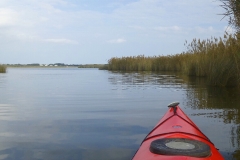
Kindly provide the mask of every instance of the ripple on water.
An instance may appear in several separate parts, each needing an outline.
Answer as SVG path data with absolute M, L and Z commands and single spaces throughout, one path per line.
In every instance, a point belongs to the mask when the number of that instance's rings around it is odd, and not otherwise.
M 0 119 L 3 120 L 8 120 L 12 118 L 15 114 L 16 110 L 15 112 L 16 108 L 15 109 L 14 105 L 8 104 L 0 104 Z

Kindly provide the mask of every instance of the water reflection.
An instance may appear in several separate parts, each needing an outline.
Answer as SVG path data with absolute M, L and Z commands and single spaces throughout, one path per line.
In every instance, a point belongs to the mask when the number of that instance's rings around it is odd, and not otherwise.
M 7 126 L 2 124 L 0 125 L 6 127 L 0 129 L 8 131 L 8 133 L 1 133 L 0 138 L 1 143 L 0 146 L 0 159 L 9 160 L 15 159 L 19 160 L 32 159 L 30 160 L 49 159 L 57 160 L 62 159 L 70 159 L 77 160 L 81 159 L 85 160 L 104 159 L 126 160 L 134 154 L 136 145 L 134 138 L 124 136 L 127 135 L 134 135 L 145 134 L 149 129 L 143 127 L 131 125 L 127 126 L 120 124 L 116 126 L 112 124 L 117 124 L 117 121 L 110 121 L 107 119 L 88 119 L 82 120 L 65 120 L 43 121 L 19 122 L 15 121 L 1 123 L 7 123 Z
M 165 72 L 158 73 L 146 72 L 130 73 L 125 73 L 113 72 L 109 78 L 109 82 L 117 88 L 114 89 L 123 89 L 123 88 L 131 90 L 132 89 L 149 89 L 147 88 L 156 89 L 166 88 L 173 89 L 176 91 L 180 90 L 185 93 L 185 98 L 183 102 L 184 106 L 196 110 L 189 115 L 195 117 L 204 117 L 210 120 L 213 125 L 219 124 L 223 126 L 216 127 L 215 125 L 215 129 L 223 131 L 225 128 L 231 130 L 227 133 L 223 133 L 218 136 L 212 135 L 218 142 L 222 151 L 226 159 L 232 159 L 232 157 L 236 158 L 236 159 L 240 158 L 240 125 L 239 127 L 240 119 L 240 114 L 239 110 L 240 102 L 240 88 L 232 88 L 214 87 L 207 84 L 206 78 L 200 78 L 185 76 L 180 74 Z M 223 135 L 225 140 L 229 139 L 231 146 L 230 148 L 226 147 L 225 142 L 220 142 L 221 137 L 219 136 Z M 219 123 L 213 123 L 214 119 L 218 120 Z M 201 125 L 206 126 L 202 128 L 208 128 L 208 126 L 203 124 Z M 210 124 L 208 129 L 212 129 Z M 208 123 L 206 119 L 206 122 L 203 121 L 202 123 Z M 211 136 L 211 132 L 207 134 Z
M 231 149 L 227 150 L 229 159 L 239 159 L 240 157 L 239 151 L 240 147 L 240 125 L 239 127 L 240 119 L 240 114 L 239 110 L 240 102 L 240 89 L 232 87 L 227 88 L 223 87 L 216 87 L 208 86 L 203 78 L 199 82 L 199 78 L 192 78 L 186 82 L 195 83 L 197 87 L 190 87 L 187 93 L 188 104 L 191 108 L 199 110 L 211 110 L 211 112 L 207 111 L 208 112 L 202 112 L 198 114 L 195 114 L 195 116 L 203 116 L 207 118 L 213 119 L 217 119 L 221 120 L 224 125 L 229 126 L 230 130 L 225 136 L 218 138 L 224 138 L 229 140 L 231 144 Z M 213 112 L 218 109 L 220 111 Z
M 108 79 L 111 84 L 117 86 L 125 86 L 126 89 L 140 88 L 144 88 L 146 89 L 150 87 L 151 88 L 157 88 L 155 89 L 164 88 L 168 88 L 172 87 L 177 88 L 183 88 L 185 87 L 185 83 L 183 83 L 183 80 L 177 76 L 172 74 L 167 74 L 148 72 L 112 72 L 112 73 Z
M 225 88 L 208 86 L 205 78 L 189 77 L 173 73 L 165 72 L 155 73 L 149 72 L 131 73 L 124 73 L 114 72 L 109 78 L 109 82 L 120 89 L 125 87 L 127 89 L 141 88 L 141 87 L 146 89 L 150 87 L 151 88 L 159 89 L 160 88 L 171 88 L 184 90 L 186 94 L 186 98 L 185 105 L 193 109 L 222 109 L 222 112 L 200 113 L 194 115 L 206 115 L 212 117 L 220 118 L 224 119 L 224 123 L 230 123 L 239 124 L 240 120 L 239 112 L 240 98 L 239 100 L 240 94 L 240 89 L 236 88 Z
M 186 112 L 201 129 L 215 144 L 228 160 L 231 156 L 238 157 L 240 148 L 239 145 L 240 138 L 239 117 L 239 91 L 235 88 L 225 88 L 209 87 L 203 78 L 196 78 L 179 75 L 172 73 L 157 73 L 147 72 L 137 73 L 131 72 L 125 73 L 104 71 L 85 69 L 63 69 L 55 68 L 49 69 L 37 68 L 19 69 L 9 69 L 8 73 L 0 76 L 0 159 L 85 159 L 89 160 L 94 159 L 102 159 L 129 160 L 137 149 L 142 140 L 166 111 L 166 105 L 172 101 L 179 101 Z

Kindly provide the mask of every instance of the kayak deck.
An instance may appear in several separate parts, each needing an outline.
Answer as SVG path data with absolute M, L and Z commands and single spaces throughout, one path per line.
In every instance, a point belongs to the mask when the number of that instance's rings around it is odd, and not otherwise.
M 167 160 L 175 159 L 184 160 L 223 160 L 223 158 L 214 145 L 200 130 L 192 121 L 181 109 L 178 105 L 180 103 L 173 103 L 167 112 L 163 117 L 146 137 L 143 141 L 139 149 L 133 158 L 133 160 L 158 160 L 156 159 Z

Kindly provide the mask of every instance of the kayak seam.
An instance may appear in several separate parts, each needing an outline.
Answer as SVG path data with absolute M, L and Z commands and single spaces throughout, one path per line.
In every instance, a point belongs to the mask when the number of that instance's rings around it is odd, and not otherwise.
M 166 121 L 173 117 L 175 114 L 173 114 L 173 115 L 169 117 L 162 122 L 158 125 L 153 128 L 145 137 L 143 141 L 141 142 L 140 146 L 148 139 L 150 139 L 147 137 L 161 125 Z M 131 158 L 133 159 L 137 153 L 140 148 L 135 152 L 135 153 L 133 157 Z M 151 137 L 150 136 L 150 138 L 151 138 Z
M 196 124 L 195 123 L 191 121 L 193 123 L 191 123 L 187 120 L 181 116 L 176 112 L 174 112 L 173 115 L 167 118 L 159 124 L 152 129 L 151 132 L 149 132 L 142 142 L 141 145 L 147 140 L 153 137 L 158 136 L 156 135 L 149 137 L 147 137 L 157 129 L 157 128 L 170 119 L 175 116 L 177 116 L 186 122 L 201 133 L 204 137 L 203 137 L 193 134 L 185 132 L 172 132 L 160 134 L 158 135 L 163 135 L 171 133 L 182 133 L 191 135 L 202 138 L 203 139 L 214 145 L 206 135 L 197 127 L 196 128 Z M 180 108 L 178 107 L 177 107 L 176 110 Z
M 158 125 L 154 127 L 151 131 L 152 132 L 149 132 L 142 142 L 141 144 L 146 140 L 147 140 L 149 135 L 153 132 L 160 126 L 168 120 L 174 116 L 175 115 L 173 115 L 169 117 L 162 122 Z
M 188 135 L 194 136 L 205 140 L 212 144 L 214 147 L 214 144 L 210 141 L 207 139 L 202 137 L 195 134 L 184 132 L 167 132 L 169 133 L 165 133 L 159 134 L 149 137 L 143 140 L 146 141 L 153 138 L 164 135 L 173 134 L 178 133 Z M 192 138 L 188 138 L 186 139 L 190 139 Z
M 182 117 L 180 115 L 176 114 L 176 115 L 189 124 L 196 129 L 204 136 L 205 136 L 204 140 L 205 139 L 208 141 L 213 144 L 210 140 L 199 128 L 192 124 Z M 200 136 L 199 135 L 199 137 L 200 137 Z
M 148 143 L 155 140 L 160 139 L 166 139 L 170 138 L 171 139 L 172 137 L 179 138 L 185 137 L 185 139 L 193 140 L 197 140 L 204 143 L 208 145 L 210 145 L 211 153 L 209 156 L 211 160 L 213 156 L 213 159 L 221 159 L 223 160 L 223 158 L 219 152 L 218 153 L 219 154 L 212 155 L 214 150 L 216 150 L 217 153 L 217 148 L 215 146 L 210 140 L 186 114 L 186 113 L 183 112 L 179 106 L 175 106 L 176 110 L 174 113 L 174 108 L 169 109 L 167 113 L 160 119 L 159 124 L 156 125 L 147 135 L 143 140 L 139 147 L 132 158 L 132 160 L 138 159 L 138 160 L 142 159 L 142 156 L 148 159 L 150 158 L 151 160 L 151 157 L 150 157 L 143 156 L 141 153 L 138 152 L 143 151 L 145 154 L 146 147 L 148 147 Z M 175 116 L 176 115 L 186 123 L 192 127 L 193 131 L 187 132 L 189 130 L 185 131 L 176 131 L 176 130 L 171 132 L 159 133 L 155 135 L 150 135 L 152 134 L 162 125 L 167 121 L 173 117 Z M 194 130 L 198 131 L 197 133 L 193 132 Z M 150 154 L 146 153 L 148 155 L 146 156 L 150 156 Z M 143 146 L 143 150 L 139 150 L 142 148 Z M 145 143 L 146 141 L 146 145 L 144 145 Z

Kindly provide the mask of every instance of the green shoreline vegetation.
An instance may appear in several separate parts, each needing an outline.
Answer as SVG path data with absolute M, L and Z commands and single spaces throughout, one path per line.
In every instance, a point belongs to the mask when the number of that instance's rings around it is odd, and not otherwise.
M 105 66 L 107 65 L 105 64 L 86 64 L 82 65 L 79 65 L 78 68 L 98 68 L 104 70 L 102 69 L 107 68 Z
M 187 51 L 180 54 L 164 56 L 160 56 L 146 57 L 144 55 L 140 55 L 135 57 L 125 57 L 119 58 L 115 57 L 110 59 L 108 62 L 108 70 L 135 71 L 177 71 L 185 74 L 191 76 L 207 77 L 208 81 L 210 85 L 221 86 L 240 86 L 240 39 L 235 35 L 229 35 L 225 32 L 224 38 L 213 38 L 205 40 L 199 40 L 195 39 L 189 44 L 185 43 L 186 48 L 187 46 Z
M 0 73 L 6 73 L 6 67 L 4 65 L 0 65 Z
M 69 67 L 82 68 L 105 68 L 103 67 L 107 64 L 66 64 L 62 63 L 46 64 L 33 63 L 31 64 L 5 64 L 4 66 L 8 67 L 21 68 L 58 68 L 56 67 L 61 68 Z

